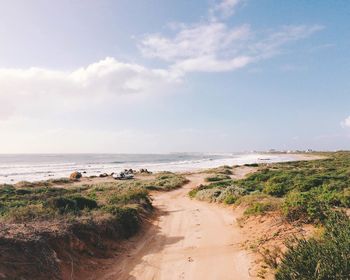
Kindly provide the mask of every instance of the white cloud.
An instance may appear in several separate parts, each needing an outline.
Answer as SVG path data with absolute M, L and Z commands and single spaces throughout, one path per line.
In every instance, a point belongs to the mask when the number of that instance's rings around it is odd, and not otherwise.
M 218 72 L 229 71 L 241 68 L 245 66 L 254 61 L 254 57 L 244 56 L 238 56 L 234 58 L 225 60 L 226 59 L 218 59 L 213 55 L 204 56 L 200 57 L 192 58 L 177 62 L 173 67 L 184 72 Z
M 317 25 L 286 26 L 267 31 L 256 31 L 249 25 L 230 26 L 225 20 L 235 12 L 237 8 L 245 0 L 222 0 L 209 8 L 209 19 L 192 24 L 173 23 L 169 26 L 173 35 L 151 34 L 144 37 L 139 46 L 143 56 L 164 60 L 167 66 L 163 69 L 153 69 L 139 64 L 122 62 L 110 57 L 81 68 L 68 71 L 53 70 L 44 68 L 12 69 L 6 68 L 0 69 L 0 131 L 3 136 L 0 140 L 1 152 L 15 152 L 22 151 L 39 152 L 128 151 L 132 152 L 145 151 L 159 151 L 163 146 L 163 151 L 184 150 L 188 147 L 196 147 L 200 150 L 210 149 L 210 143 L 217 141 L 217 133 L 189 133 L 184 137 L 182 131 L 153 133 L 139 132 L 138 124 L 127 122 L 129 118 L 146 118 L 147 113 L 130 110 L 138 103 L 145 107 L 146 102 L 155 103 L 159 101 L 149 96 L 168 92 L 189 72 L 219 72 L 236 70 L 278 54 L 286 44 L 305 38 L 323 28 Z M 342 126 L 350 127 L 350 117 L 342 122 Z M 214 137 L 211 141 L 205 141 L 198 146 L 199 139 Z M 134 125 L 135 129 L 128 129 Z
M 303 39 L 324 28 L 318 25 L 295 25 L 283 26 L 274 30 L 256 32 L 247 24 L 231 27 L 224 20 L 233 14 L 238 5 L 245 1 L 239 0 L 225 0 L 218 2 L 209 9 L 210 18 L 201 22 L 188 25 L 183 23 L 172 23 L 170 28 L 174 34 L 169 36 L 165 36 L 159 33 L 146 35 L 140 43 L 139 48 L 145 57 L 161 59 L 170 64 L 170 68 L 174 73 L 183 74 L 186 72 L 210 72 L 231 71 L 241 68 L 258 61 L 269 58 L 279 53 L 285 44 Z
M 32 112 L 49 112 L 56 108 L 72 110 L 89 102 L 107 102 L 112 99 L 119 99 L 128 96 L 154 94 L 167 91 L 169 86 L 179 82 L 187 72 L 218 72 L 235 70 L 277 54 L 286 43 L 306 38 L 323 27 L 316 25 L 284 26 L 277 30 L 264 33 L 254 32 L 250 26 L 245 24 L 239 26 L 231 27 L 224 21 L 209 19 L 203 22 L 188 25 L 181 23 L 172 25 L 173 36 L 165 36 L 161 34 L 151 34 L 144 37 L 139 46 L 143 55 L 148 57 L 161 59 L 167 63 L 167 69 L 154 69 L 133 63 L 125 63 L 109 57 L 81 68 L 69 71 L 52 70 L 43 68 L 13 69 L 6 68 L 0 69 L 0 100 L 2 108 L 0 115 L 0 120 L 6 119 L 13 114 L 28 116 Z M 242 1 L 238 0 L 222 0 L 208 10 L 212 13 L 220 13 L 229 16 Z
M 2 111 L 0 119 L 4 119 L 10 114 L 16 112 L 20 114 L 27 110 L 35 110 L 39 107 L 48 107 L 49 109 L 60 104 L 68 107 L 77 105 L 82 106 L 84 103 L 116 98 L 123 96 L 139 94 L 155 93 L 159 92 L 166 86 L 175 83 L 179 81 L 179 77 L 169 71 L 160 69 L 150 69 L 140 65 L 120 62 L 113 58 L 108 58 L 81 68 L 71 71 L 59 71 L 40 68 L 18 69 L 0 69 L 0 99 L 2 108 L 7 109 Z
M 345 128 L 348 127 L 350 128 L 350 116 L 348 117 L 344 120 L 341 122 L 341 126 Z
M 269 58 L 279 53 L 282 47 L 288 43 L 305 38 L 323 28 L 318 25 L 314 25 L 284 26 L 274 31 L 271 31 L 260 34 L 252 31 L 250 25 L 243 25 L 236 27 L 230 27 L 224 22 L 211 22 L 206 22 L 188 26 L 184 25 L 179 25 L 177 32 L 174 36 L 163 36 L 159 34 L 153 34 L 145 36 L 139 47 L 145 57 L 157 58 L 161 59 L 171 64 L 171 68 L 174 72 L 178 71 L 182 72 L 201 71 L 207 72 L 230 71 L 240 68 L 261 60 Z
M 211 17 L 214 21 L 216 18 L 216 17 L 225 18 L 230 17 L 235 12 L 235 8 L 242 2 L 244 2 L 241 0 L 222 0 L 222 1 L 215 4 L 209 11 Z
M 169 62 L 216 54 L 218 51 L 225 51 L 231 48 L 235 43 L 238 47 L 239 43 L 249 38 L 250 32 L 249 26 L 245 25 L 236 28 L 230 29 L 224 23 L 218 22 L 210 22 L 189 26 L 183 26 L 173 38 L 168 38 L 158 34 L 147 35 L 141 43 L 140 48 L 142 52 L 145 56 L 162 59 Z
M 324 27 L 320 25 L 288 25 L 286 26 L 281 26 L 278 30 L 270 32 L 264 37 L 255 41 L 250 47 L 251 51 L 266 57 L 276 54 L 280 49 L 284 45 L 291 42 L 296 41 L 307 38 L 316 32 L 322 30 Z
M 118 95 L 143 92 L 148 91 L 154 87 L 157 83 L 166 83 L 175 81 L 177 77 L 166 70 L 154 69 L 149 69 L 137 64 L 131 64 L 119 62 L 113 58 L 108 57 L 98 62 L 91 64 L 84 68 L 80 68 L 70 72 L 37 68 L 23 69 L 0 69 L 0 95 L 14 95 L 23 96 L 27 95 L 54 94 L 72 95 L 83 94 L 93 94 Z

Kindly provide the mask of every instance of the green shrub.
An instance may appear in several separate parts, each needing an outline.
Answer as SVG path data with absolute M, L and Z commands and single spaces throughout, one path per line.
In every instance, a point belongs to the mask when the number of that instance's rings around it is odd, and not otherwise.
M 4 216 L 5 220 L 7 221 L 19 223 L 23 223 L 29 221 L 33 221 L 47 219 L 52 217 L 55 215 L 54 212 L 48 210 L 43 208 L 42 205 L 27 205 L 9 209 Z
M 283 183 L 277 183 L 273 184 L 267 184 L 264 189 L 264 192 L 270 195 L 278 197 L 282 197 L 284 195 L 288 192 L 288 185 L 287 185 Z
M 323 221 L 329 210 L 335 207 L 350 207 L 350 193 L 349 189 L 350 183 L 350 152 L 324 153 L 324 155 L 330 158 L 320 160 L 276 163 L 269 165 L 269 168 L 262 169 L 242 180 L 235 181 L 235 184 L 240 186 L 250 193 L 262 192 L 277 197 L 285 198 L 286 201 L 283 208 L 286 216 L 289 220 L 294 221 L 300 219 L 306 222 L 310 222 L 315 223 Z
M 5 184 L 1 186 L 0 189 L 0 194 L 1 196 L 6 195 L 11 195 L 15 193 L 15 188 L 11 185 L 9 185 Z
M 117 212 L 117 217 L 123 229 L 125 238 L 128 238 L 133 235 L 138 231 L 140 224 L 140 218 L 139 218 L 137 210 L 133 208 L 122 208 Z
M 196 194 L 196 199 L 203 201 L 214 202 L 216 202 L 217 201 L 219 196 L 220 196 L 222 192 L 223 191 L 217 188 L 211 188 L 209 189 L 205 189 L 199 190 Z
M 229 179 L 225 180 L 213 182 L 205 186 L 206 189 L 215 188 L 225 188 L 233 185 L 234 181 L 232 179 Z
M 194 198 L 198 192 L 199 191 L 198 188 L 195 188 L 191 190 L 188 194 L 190 198 Z
M 244 164 L 244 166 L 251 167 L 257 167 L 260 165 L 257 163 L 252 163 L 250 164 Z
M 17 183 L 16 182 L 15 186 L 21 188 L 27 188 L 44 187 L 48 187 L 52 185 L 53 184 L 49 181 L 41 181 L 33 182 L 21 181 Z
M 297 240 L 292 240 L 287 243 L 288 250 L 282 259 L 276 274 L 276 280 L 350 280 L 350 219 L 344 214 L 336 213 L 332 213 L 326 223 L 324 235 L 320 240 L 312 238 L 308 240 L 303 239 Z
M 91 209 L 90 210 L 98 207 L 96 200 L 89 198 L 77 195 L 72 196 L 68 197 L 75 202 L 76 206 L 79 210 L 87 209 Z
M 274 210 L 274 208 L 272 204 L 268 202 L 256 202 L 251 205 L 245 210 L 244 214 L 249 216 L 250 215 L 260 215 L 266 213 L 266 212 Z
M 179 188 L 181 187 L 189 181 L 183 176 L 182 175 L 169 172 L 163 172 L 158 174 L 157 174 L 154 180 L 149 180 L 148 182 L 144 182 L 143 185 L 146 189 L 151 190 L 167 191 Z
M 275 196 L 280 197 L 286 194 L 293 186 L 292 178 L 291 174 L 290 174 L 281 173 L 277 175 L 277 174 L 269 178 L 268 182 L 265 184 L 264 191 L 266 193 Z
M 59 218 L 68 219 L 87 216 L 92 217 L 97 217 L 99 209 L 105 207 L 120 208 L 128 205 L 132 205 L 136 207 L 138 211 L 148 211 L 152 209 L 148 194 L 146 187 L 150 184 L 155 184 L 164 190 L 179 186 L 186 180 L 183 176 L 169 172 L 157 175 L 155 179 L 118 181 L 87 184 L 79 186 L 72 185 L 66 188 L 51 186 L 46 186 L 54 183 L 63 184 L 70 182 L 68 179 L 61 179 L 31 183 L 27 182 L 23 182 L 15 186 L 11 185 L 0 185 L 0 220 L 10 219 L 14 221 L 26 222 L 30 222 L 34 220 L 41 220 Z M 94 215 L 89 214 L 94 211 Z
M 225 166 L 218 171 L 219 174 L 232 175 L 233 173 L 231 169 L 231 167 L 227 166 Z
M 141 199 L 145 199 L 149 196 L 148 195 L 147 191 L 142 188 L 134 188 L 136 189 L 131 189 L 121 192 L 117 192 L 113 194 L 111 194 L 108 198 L 108 203 L 113 204 L 123 204 L 138 203 Z
M 119 207 L 115 205 L 107 205 L 103 207 L 103 210 L 115 216 L 116 222 L 119 228 L 122 233 L 122 237 L 124 238 L 128 238 L 136 233 L 139 229 L 141 220 L 140 220 L 137 209 L 130 207 Z
M 191 198 L 194 198 L 196 196 L 199 191 L 207 189 L 209 189 L 211 188 L 207 185 L 201 185 L 203 184 L 200 185 L 197 187 L 191 190 L 188 194 Z
M 219 196 L 214 200 L 217 202 L 223 202 L 227 204 L 231 204 L 235 203 L 237 199 L 246 193 L 244 189 L 235 185 L 231 185 L 224 188 L 221 188 L 221 192 Z
M 323 221 L 329 211 L 329 206 L 315 196 L 315 194 L 311 192 L 291 192 L 286 198 L 283 204 L 282 208 L 284 214 L 288 220 L 293 221 L 301 219 L 307 222 L 316 222 Z
M 211 176 L 206 178 L 205 180 L 208 182 L 216 182 L 225 180 L 230 179 L 232 178 L 228 175 L 222 174 L 216 174 L 215 176 Z
M 218 174 L 231 175 L 233 174 L 232 169 L 233 168 L 227 165 L 223 165 L 225 166 L 220 166 L 215 168 L 207 169 L 209 170 L 205 170 L 202 172 L 207 174 L 209 173 L 212 174 Z
M 300 191 L 303 192 L 308 191 L 314 188 L 318 187 L 322 185 L 326 178 L 324 178 L 316 176 L 311 176 L 309 177 L 299 177 L 300 179 L 300 181 L 295 184 L 295 188 Z
M 16 189 L 15 193 L 18 195 L 23 195 L 30 194 L 33 192 L 31 190 L 23 189 Z
M 59 213 L 63 214 L 63 213 L 67 212 L 78 211 L 75 201 L 72 200 L 68 198 L 62 197 L 56 197 L 48 200 L 45 204 L 46 207 L 59 211 Z
M 72 183 L 72 180 L 68 178 L 59 178 L 55 179 L 50 179 L 49 182 L 53 184 L 67 184 Z
M 344 190 L 340 199 L 341 201 L 341 205 L 344 207 L 350 208 L 350 187 L 345 189 Z
M 224 181 L 216 182 L 206 185 L 201 185 L 196 188 L 191 190 L 188 194 L 191 198 L 196 198 L 200 200 L 211 202 L 223 202 L 227 204 L 233 204 L 239 197 L 245 193 L 245 190 L 237 186 L 233 185 L 233 180 L 228 180 Z
M 69 212 L 77 212 L 84 209 L 88 209 L 90 210 L 96 208 L 97 208 L 97 203 L 95 200 L 77 195 L 73 196 L 67 197 L 55 197 L 48 200 L 45 204 L 46 207 L 56 210 L 58 210 L 61 214 Z
M 230 194 L 226 196 L 224 200 L 224 203 L 227 204 L 233 204 L 237 201 L 238 197 L 234 195 Z

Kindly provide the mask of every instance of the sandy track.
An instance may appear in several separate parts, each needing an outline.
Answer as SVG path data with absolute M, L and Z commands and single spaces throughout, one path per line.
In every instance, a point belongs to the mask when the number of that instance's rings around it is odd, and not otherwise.
M 153 203 L 158 210 L 158 217 L 146 231 L 131 241 L 131 248 L 114 260 L 112 264 L 102 272 L 95 275 L 94 279 L 102 279 L 106 280 L 115 279 L 147 279 L 164 279 L 168 280 L 177 279 L 235 279 L 239 280 L 250 279 L 248 270 L 250 266 L 250 259 L 246 252 L 241 250 L 239 246 L 241 239 L 240 232 L 236 223 L 233 211 L 216 205 L 189 199 L 187 195 L 189 190 L 203 182 L 203 174 L 195 174 L 187 177 L 192 181 L 180 189 L 170 192 L 153 194 Z

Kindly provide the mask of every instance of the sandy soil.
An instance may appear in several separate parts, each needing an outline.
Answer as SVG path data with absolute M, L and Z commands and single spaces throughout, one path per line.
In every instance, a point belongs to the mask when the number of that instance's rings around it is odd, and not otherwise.
M 278 213 L 272 212 L 264 215 L 245 217 L 240 220 L 238 224 L 242 225 L 241 231 L 245 239 L 242 243 L 242 248 L 244 248 L 248 251 L 253 253 L 254 262 L 251 266 L 250 274 L 260 276 L 261 279 L 272 280 L 274 279 L 274 272 L 271 266 L 273 266 L 280 261 L 281 254 L 286 251 L 285 241 L 292 237 L 307 238 L 313 234 L 315 228 L 311 225 L 299 223 L 290 224 Z M 236 212 L 245 210 L 237 208 L 234 211 Z
M 105 266 L 104 270 L 91 275 L 91 279 L 164 279 L 168 280 L 177 279 L 241 279 L 252 279 L 249 275 L 249 268 L 251 264 L 250 256 L 241 247 L 239 243 L 243 240 L 234 213 L 226 208 L 215 205 L 189 199 L 187 195 L 190 189 L 195 187 L 204 182 L 205 174 L 194 174 L 187 177 L 192 181 L 180 189 L 170 192 L 153 194 L 153 203 L 158 208 L 158 218 L 140 235 L 128 242 L 131 246 L 122 254 Z
M 220 205 L 192 200 L 188 197 L 188 192 L 199 185 L 204 183 L 204 179 L 209 174 L 201 173 L 187 173 L 187 178 L 191 181 L 183 187 L 174 191 L 161 193 L 157 192 L 152 193 L 153 204 L 156 208 L 156 218 L 150 221 L 151 225 L 146 227 L 141 233 L 124 244 L 124 250 L 115 258 L 107 260 L 100 265 L 101 269 L 90 273 L 89 277 L 83 279 L 121 280 L 144 279 L 163 279 L 167 280 L 184 279 L 218 279 L 222 280 L 229 279 L 243 280 L 248 279 L 255 279 L 261 262 L 248 246 L 249 242 L 259 237 L 255 235 L 250 237 L 250 233 L 256 231 L 252 227 L 241 229 L 236 221 L 241 217 L 243 212 L 238 209 L 234 211 L 230 208 Z M 258 168 L 241 166 L 240 168 L 235 168 L 231 177 L 235 179 L 241 179 Z M 321 158 L 316 156 L 302 155 L 295 155 L 296 160 L 309 160 Z M 258 236 L 262 232 L 257 227 L 256 232 Z M 264 276 L 269 276 L 267 271 Z M 256 222 L 254 226 L 260 224 Z

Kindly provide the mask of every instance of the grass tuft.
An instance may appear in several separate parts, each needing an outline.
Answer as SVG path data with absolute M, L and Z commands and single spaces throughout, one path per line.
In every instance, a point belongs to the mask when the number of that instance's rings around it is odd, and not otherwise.
M 323 279 L 344 280 L 348 280 L 350 275 L 350 219 L 345 214 L 337 213 L 332 213 L 328 218 L 323 236 L 319 239 L 312 238 L 308 240 L 304 239 L 295 240 L 290 240 L 287 244 L 288 250 L 283 257 L 276 274 L 276 280 L 292 280 L 296 279 L 305 280 L 318 280 Z

